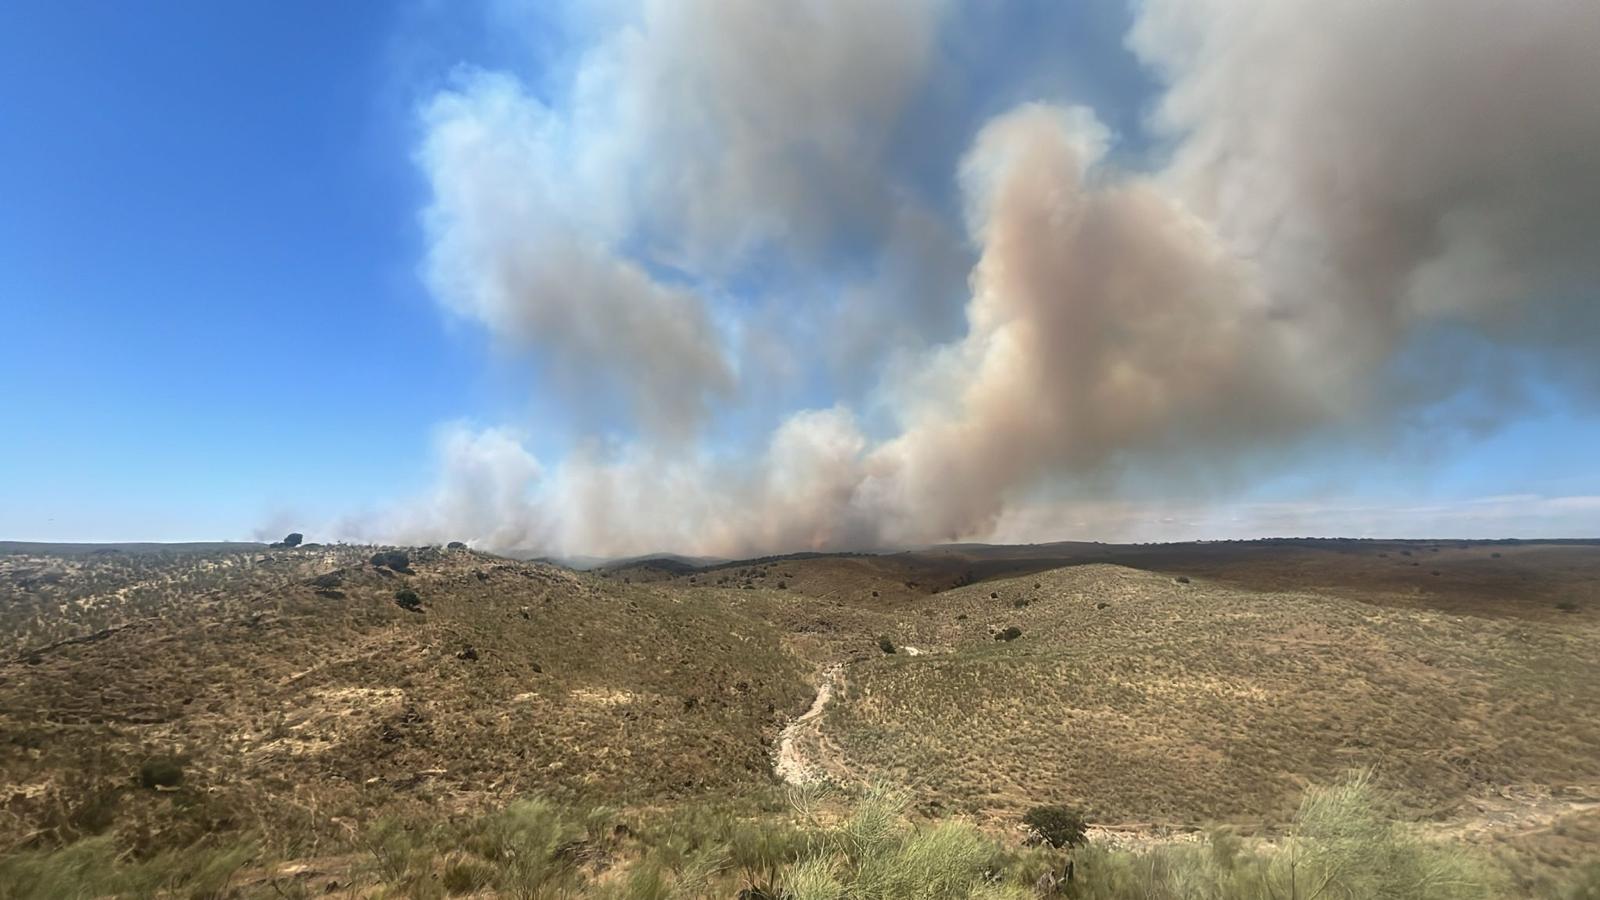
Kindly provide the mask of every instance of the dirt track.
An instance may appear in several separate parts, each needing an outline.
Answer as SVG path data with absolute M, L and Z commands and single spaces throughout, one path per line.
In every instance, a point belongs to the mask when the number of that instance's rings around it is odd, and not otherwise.
M 803 714 L 789 723 L 781 732 L 775 764 L 775 772 L 784 782 L 797 785 L 820 780 L 823 766 L 809 759 L 799 746 L 798 738 L 805 732 L 817 730 L 813 723 L 821 714 L 832 699 L 836 681 L 840 673 L 840 667 L 836 665 L 825 671 L 812 704 Z

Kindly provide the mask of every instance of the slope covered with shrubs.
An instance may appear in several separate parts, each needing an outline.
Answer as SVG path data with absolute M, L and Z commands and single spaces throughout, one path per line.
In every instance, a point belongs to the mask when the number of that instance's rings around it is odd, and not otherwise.
M 279 853 L 321 852 L 376 816 L 479 810 L 529 792 L 565 802 L 654 803 L 739 791 L 771 782 L 769 746 L 784 719 L 804 709 L 812 695 L 803 664 L 782 651 L 779 633 L 764 620 L 761 598 L 662 593 L 647 586 L 615 584 L 553 567 L 458 551 L 414 550 L 398 565 L 393 552 L 354 547 L 283 550 L 249 559 L 249 580 L 205 557 L 188 556 L 141 569 L 166 587 L 118 614 L 108 598 L 95 621 L 131 625 L 99 640 L 49 647 L 0 664 L 0 847 L 45 848 L 108 834 L 117 849 L 150 858 L 205 836 L 255 833 Z

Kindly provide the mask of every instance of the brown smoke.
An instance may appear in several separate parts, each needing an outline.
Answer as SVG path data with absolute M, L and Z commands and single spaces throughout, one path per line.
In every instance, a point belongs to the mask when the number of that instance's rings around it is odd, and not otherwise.
M 1415 0 L 1406 4 L 1143 0 L 1128 44 L 1167 84 L 1154 121 L 1171 145 L 1170 163 L 1150 174 L 1118 172 L 1105 161 L 1113 138 L 1086 109 L 1031 102 L 991 119 L 974 138 L 958 174 L 976 254 L 963 338 L 891 365 L 866 404 L 791 414 L 756 456 L 735 459 L 682 440 L 588 448 L 545 470 L 512 452 L 499 454 L 519 473 L 511 502 L 490 475 L 427 502 L 409 537 L 475 534 L 494 546 L 556 553 L 623 554 L 665 550 L 723 554 L 980 539 L 1050 517 L 1017 515 L 1040 485 L 1176 457 L 1221 472 L 1235 455 L 1368 418 L 1389 403 L 1388 365 L 1421 335 L 1444 324 L 1504 347 L 1536 348 L 1592 373 L 1600 272 L 1600 8 L 1586 0 Z M 627 387 L 652 431 L 688 431 L 734 392 L 739 365 L 698 293 L 660 284 L 616 251 L 628 222 L 670 226 L 685 237 L 664 253 L 711 278 L 755 240 L 808 242 L 853 216 L 920 222 L 927 214 L 864 188 L 886 167 L 883 134 L 928 66 L 936 11 L 909 4 L 868 4 L 877 32 L 899 35 L 886 54 L 858 36 L 855 4 L 738 5 L 735 17 L 680 15 L 651 3 L 643 27 L 604 45 L 591 78 L 627 98 L 595 157 L 616 173 L 639 171 L 637 210 L 612 200 L 587 213 L 566 187 L 528 179 L 572 160 L 539 156 L 584 135 L 548 140 L 549 113 L 502 83 L 445 96 L 432 106 L 423 162 L 435 184 L 433 277 L 447 303 L 500 332 L 571 349 Z M 817 42 L 810 77 L 779 76 L 796 28 Z M 858 410 L 888 411 L 893 433 L 863 427 Z M 689 33 L 704 55 L 684 58 Z

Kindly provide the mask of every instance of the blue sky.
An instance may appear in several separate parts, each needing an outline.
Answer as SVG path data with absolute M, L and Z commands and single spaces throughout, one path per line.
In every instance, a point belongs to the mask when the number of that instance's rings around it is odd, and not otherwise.
M 749 472 L 751 481 L 783 482 L 755 458 L 796 412 L 849 407 L 870 456 L 897 434 L 918 432 L 897 405 L 908 389 L 895 372 L 928 368 L 938 349 L 969 340 L 968 269 L 992 250 L 971 235 L 959 170 L 981 131 L 1023 103 L 1086 104 L 1114 139 L 1097 180 L 1161 169 L 1185 136 L 1151 124 L 1167 78 L 1123 42 L 1132 17 L 1117 4 L 1011 3 L 1003 16 L 945 13 L 925 48 L 908 50 L 906 86 L 841 118 L 850 141 L 838 157 L 824 143 L 753 157 L 761 171 L 800 158 L 824 201 L 775 185 L 714 183 L 728 219 L 685 219 L 696 207 L 661 186 L 681 183 L 671 150 L 628 155 L 686 134 L 698 105 L 663 126 L 585 98 L 575 85 L 597 78 L 608 96 L 639 88 L 622 61 L 600 67 L 628 4 L 602 15 L 504 3 L 478 7 L 366 4 L 61 3 L 11 3 L 0 10 L 0 353 L 5 439 L 0 441 L 0 538 L 43 540 L 244 539 L 285 526 L 388 537 L 391 517 L 426 538 L 431 514 L 459 534 L 492 513 L 448 495 L 456 481 L 438 447 L 453 430 L 513 434 L 544 480 L 506 487 L 539 524 L 488 522 L 474 538 L 536 545 L 574 493 L 559 474 L 580 449 L 611 465 L 678 454 L 687 469 Z M 1517 494 L 1505 526 L 1520 533 L 1600 534 L 1600 505 L 1548 506 L 1549 499 L 1600 497 L 1600 414 L 1587 387 L 1537 365 L 1542 345 L 1524 342 L 1502 352 L 1492 340 L 1482 364 L 1503 367 L 1524 391 L 1511 400 L 1487 401 L 1471 379 L 1440 389 L 1450 400 L 1338 416 L 1253 447 L 1216 438 L 1192 484 L 1141 475 L 1141 454 L 1164 455 L 1160 442 L 1107 449 L 1125 484 L 1114 493 L 1143 504 L 1166 494 L 1190 510 L 1261 506 L 1443 508 L 1392 526 L 1450 530 L 1452 505 Z M 461 99 L 459 117 L 482 112 L 483 73 L 504 73 L 534 121 L 572 156 L 536 157 L 575 167 L 614 151 L 620 167 L 593 174 L 550 172 L 563 194 L 533 193 L 538 234 L 607 248 L 595 266 L 638 266 L 654 291 L 691 295 L 666 321 L 703 309 L 705 339 L 731 376 L 700 385 L 710 412 L 688 435 L 661 435 L 641 409 L 681 383 L 624 358 L 598 361 L 550 304 L 585 304 L 585 295 L 506 301 L 489 282 L 441 289 L 437 261 L 483 260 L 480 208 L 451 206 L 447 191 L 484 176 L 438 142 L 445 126 L 424 113 L 443 96 Z M 999 486 L 1008 499 L 1101 478 L 1052 441 L 1022 481 Z M 770 550 L 854 542 L 810 528 L 772 533 Z M 645 530 L 612 550 L 668 543 L 693 522 Z M 1385 365 L 1405 367 L 1427 342 L 1406 336 Z M 1247 474 L 1214 459 L 1259 453 L 1263 468 Z M 1355 530 L 1385 527 L 1381 514 L 1327 519 Z M 557 540 L 559 550 L 585 550 L 598 525 Z M 1467 517 L 1455 533 L 1485 536 L 1496 524 Z M 1579 279 L 1576 304 L 1592 309 L 1595 283 Z M 646 45 L 673 24 L 643 21 Z M 882 198 L 849 187 L 856 180 L 884 187 Z M 796 87 L 807 103 L 832 85 Z M 541 252 L 512 234 L 512 254 Z M 914 532 L 871 530 L 874 543 Z M 698 136 L 720 142 L 715 120 Z M 430 230 L 425 210 L 449 220 Z
M 0 286 L 8 339 L 0 370 L 14 389 L 6 400 L 11 437 L 0 452 L 3 532 L 25 538 L 243 537 L 266 512 L 283 503 L 321 511 L 373 497 L 422 477 L 429 429 L 481 389 L 473 343 L 445 330 L 416 277 L 418 185 L 406 152 L 412 123 L 386 68 L 393 22 L 378 6 L 275 5 L 256 9 L 178 3 L 155 13 L 126 4 L 13 4 L 0 14 L 0 197 Z

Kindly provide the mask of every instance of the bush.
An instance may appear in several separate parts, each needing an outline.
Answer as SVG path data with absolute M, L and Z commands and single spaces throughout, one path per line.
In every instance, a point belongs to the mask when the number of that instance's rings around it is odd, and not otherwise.
M 1053 848 L 1077 847 L 1087 840 L 1086 822 L 1079 812 L 1062 805 L 1042 805 L 1029 808 L 1022 819 L 1029 832 L 1029 843 L 1042 843 Z
M 1019 627 L 1013 625 L 1008 627 L 994 635 L 995 640 L 1009 642 L 1021 637 L 1022 632 Z
M 477 833 L 468 840 L 468 847 L 497 868 L 496 885 L 502 892 L 515 896 L 536 896 L 541 888 L 570 872 L 571 856 L 563 851 L 583 836 L 582 831 L 565 817 L 559 808 L 543 800 L 529 799 L 516 801 L 477 824 Z
M 175 758 L 166 757 L 148 760 L 141 765 L 138 775 L 138 781 L 141 787 L 148 789 L 177 787 L 183 781 L 184 773 L 181 761 Z
M 1187 584 L 1191 583 L 1191 579 L 1187 576 L 1181 575 L 1175 578 L 1175 582 L 1179 584 Z
M 299 533 L 290 533 L 281 542 L 284 547 L 289 548 L 293 548 L 298 546 L 303 542 L 304 538 L 303 534 Z
M 410 588 L 403 588 L 395 592 L 394 599 L 396 604 L 407 611 L 414 612 L 420 611 L 421 607 L 421 600 L 418 594 Z
M 372 857 L 379 874 L 388 881 L 397 882 L 404 880 L 413 868 L 423 868 L 431 854 L 429 844 L 431 837 L 425 830 L 417 828 L 415 824 L 393 816 L 384 816 L 372 822 L 361 836 L 361 845 Z
M 1570 874 L 1557 895 L 1560 900 L 1600 900 L 1600 862 L 1591 862 Z
M 181 897 L 206 898 L 223 896 L 236 875 L 255 855 L 255 848 L 248 844 L 196 845 L 177 851 L 168 851 L 138 859 L 118 850 L 109 835 L 80 841 L 55 850 L 30 850 L 0 856 L 0 900 L 74 900 L 85 897 Z
M 373 566 L 381 568 L 388 568 L 394 571 L 409 574 L 411 574 L 409 553 L 402 550 L 390 550 L 377 552 L 370 558 L 370 562 Z
M 896 651 L 896 645 L 886 636 L 879 636 L 877 640 L 878 646 L 883 653 L 888 654 L 894 654 Z
M 462 854 L 447 861 L 442 874 L 442 885 L 450 895 L 465 895 L 477 893 L 493 885 L 498 872 L 496 867 L 482 860 Z
M 463 542 L 459 541 L 452 541 L 447 544 L 447 549 L 454 550 L 460 550 L 467 549 L 467 545 Z

